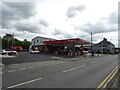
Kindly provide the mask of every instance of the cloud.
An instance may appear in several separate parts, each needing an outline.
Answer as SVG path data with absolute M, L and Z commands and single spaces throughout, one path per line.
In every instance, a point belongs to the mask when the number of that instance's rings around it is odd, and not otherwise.
M 74 37 L 75 36 L 77 36 L 75 34 L 67 32 L 67 31 L 61 29 L 55 28 L 53 33 L 51 33 L 59 39 L 70 39 Z
M 59 29 L 55 28 L 54 33 L 53 31 L 53 35 L 59 35 L 64 33 Z
M 35 25 L 28 23 L 17 23 L 15 26 L 16 30 L 19 31 L 26 31 L 32 33 L 38 33 L 38 29 L 39 29 L 37 25 Z M 40 32 L 39 31 L 39 33 L 40 33 Z
M 110 18 L 108 18 L 110 23 L 113 24 L 118 24 L 118 13 L 116 12 L 112 12 L 109 17 Z
M 81 11 L 85 10 L 85 6 L 81 5 L 80 5 L 76 7 L 70 7 L 67 12 L 67 16 L 68 18 L 72 18 L 72 17 L 76 16 L 76 12 L 78 11 L 79 12 L 83 12 Z
M 21 20 L 14 24 L 16 25 L 13 27 L 17 29 L 15 30 L 22 31 L 20 32 L 24 31 L 28 32 L 33 33 L 46 34 L 52 31 L 53 30 L 49 27 L 49 23 L 43 19 L 38 20 L 40 19 L 37 20 L 34 18 L 30 19 L 27 20 L 25 19 L 26 20 Z
M 49 23 L 48 25 L 48 22 L 42 19 L 41 19 L 39 23 L 40 24 L 46 27 L 48 27 Z
M 79 27 L 75 27 L 76 30 L 80 30 L 88 33 L 98 34 L 96 33 L 104 33 L 108 32 L 117 31 L 117 29 L 111 27 L 107 27 L 107 26 L 103 24 L 105 23 L 98 23 L 100 22 L 94 24 L 88 23 L 81 27 L 77 26 Z
M 64 33 L 63 36 L 64 38 L 69 39 L 73 38 L 75 36 L 73 34 L 69 33 Z
M 31 2 L 6 2 L 2 3 L 2 27 L 5 28 L 11 26 L 11 22 L 15 22 L 13 21 L 23 19 L 28 19 L 30 17 L 34 16 L 36 12 L 35 11 L 35 3 Z

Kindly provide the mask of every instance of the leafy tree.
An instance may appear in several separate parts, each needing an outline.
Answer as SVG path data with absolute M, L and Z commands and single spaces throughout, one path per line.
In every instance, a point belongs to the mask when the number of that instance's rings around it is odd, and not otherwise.
M 0 51 L 2 48 L 2 39 L 0 35 Z
M 19 40 L 15 38 L 13 41 L 13 46 L 22 46 L 22 42 Z
M 25 38 L 22 42 L 22 45 L 23 49 L 27 49 L 28 50 L 31 43 L 31 42 L 26 39 Z
M 0 37 L 0 38 L 2 42 L 2 44 L 0 43 L 2 46 L 2 48 L 7 49 L 5 48 L 10 48 L 10 46 L 20 46 L 24 49 L 30 50 L 29 49 L 29 45 L 30 47 L 31 42 L 26 39 L 22 40 L 24 41 L 17 40 L 19 39 L 14 38 L 12 34 L 7 34 L 3 36 L 3 38 Z
M 8 47 L 12 46 L 13 42 L 12 44 L 13 39 L 13 35 L 11 34 L 7 34 L 3 36 L 2 41 L 2 48 L 10 48 Z
M 8 48 L 8 40 L 4 39 L 2 39 L 2 48 L 5 48 L 3 49 Z
M 13 35 L 11 34 L 5 34 L 7 35 L 3 36 L 3 39 L 12 40 L 13 39 Z

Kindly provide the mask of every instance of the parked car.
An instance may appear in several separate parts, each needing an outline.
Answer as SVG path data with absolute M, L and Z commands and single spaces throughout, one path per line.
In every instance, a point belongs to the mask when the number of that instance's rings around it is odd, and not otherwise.
M 18 55 L 18 52 L 14 50 L 8 49 L 3 49 L 1 53 L 3 55 L 7 55 L 5 54 L 10 55 Z
M 40 53 L 40 51 L 38 50 L 30 50 L 30 53 L 35 54 L 36 53 Z

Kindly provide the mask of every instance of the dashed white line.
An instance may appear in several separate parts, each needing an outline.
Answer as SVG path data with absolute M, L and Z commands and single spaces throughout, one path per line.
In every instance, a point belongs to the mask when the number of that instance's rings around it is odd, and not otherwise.
M 32 67 L 30 68 L 34 68 L 36 67 Z
M 22 69 L 18 69 L 21 70 L 25 70 L 27 68 L 20 68 Z
M 32 67 L 27 67 L 30 69 Z
M 93 64 L 99 62 L 97 61 L 93 61 L 95 62 L 90 62 Z
M 3 72 L 0 72 L 0 74 L 3 74 Z
M 46 64 L 43 66 L 47 66 L 51 64 Z
M 51 63 L 50 65 L 55 65 L 55 63 Z
M 42 67 L 44 65 L 41 65 L 37 67 Z
M 9 70 L 11 71 L 6 71 L 9 72 L 13 72 L 17 70 Z
M 87 65 L 83 65 L 73 68 L 66 70 L 62 71 L 64 72 L 67 72 L 73 70 L 86 66 Z
M 43 78 L 39 78 L 35 79 L 25 82 L 18 84 L 17 84 L 6 88 L 12 88 L 16 87 L 30 83 L 37 81 L 42 79 Z

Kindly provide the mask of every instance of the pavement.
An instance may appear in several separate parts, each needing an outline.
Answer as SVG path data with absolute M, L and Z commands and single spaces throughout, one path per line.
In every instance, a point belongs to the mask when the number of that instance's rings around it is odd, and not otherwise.
M 14 64 L 10 64 L 4 67 L 2 71 L 3 79 L 2 84 L 3 82 L 3 89 L 12 88 L 97 88 L 97 86 L 101 84 L 101 83 L 110 73 L 117 65 L 118 63 L 118 55 L 107 55 L 99 57 L 93 58 L 85 58 L 87 59 L 79 58 L 71 58 L 76 60 L 70 60 L 70 58 L 67 58 L 58 60 L 51 59 L 48 61 L 34 62 L 24 63 L 18 64 L 20 63 Z M 36 59 L 35 57 L 34 60 Z

